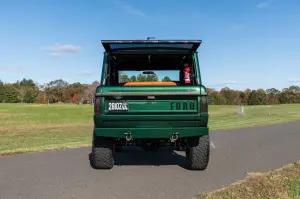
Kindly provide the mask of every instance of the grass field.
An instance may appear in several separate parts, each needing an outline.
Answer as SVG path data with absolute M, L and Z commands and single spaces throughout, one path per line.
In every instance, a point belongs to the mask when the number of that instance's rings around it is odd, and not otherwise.
M 44 150 L 91 145 L 91 137 L 93 121 L 93 105 L 65 105 L 11 104 L 0 104 L 0 155 Z M 209 106 L 209 114 L 210 112 L 209 125 L 211 130 L 219 130 L 226 129 L 241 128 L 259 125 L 282 123 L 291 121 L 300 120 L 300 105 L 275 105 L 273 106 L 263 106 L 245 107 L 245 116 L 238 116 L 236 113 L 236 106 Z
M 294 164 L 288 165 L 274 171 L 269 172 L 265 173 L 250 173 L 246 180 L 235 183 L 228 187 L 223 188 L 207 194 L 200 195 L 195 199 L 300 199 L 300 162 Z

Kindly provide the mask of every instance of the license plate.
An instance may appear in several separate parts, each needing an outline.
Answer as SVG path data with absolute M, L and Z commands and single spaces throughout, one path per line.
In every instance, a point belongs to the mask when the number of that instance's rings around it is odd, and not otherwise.
M 116 112 L 114 111 L 119 112 L 128 111 L 128 102 L 124 101 L 115 101 L 113 102 L 109 102 L 108 105 L 108 111 L 111 112 Z

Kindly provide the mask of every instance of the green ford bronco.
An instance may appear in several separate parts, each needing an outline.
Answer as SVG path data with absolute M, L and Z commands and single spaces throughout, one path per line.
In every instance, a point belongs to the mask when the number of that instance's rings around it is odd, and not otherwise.
M 93 169 L 111 169 L 114 164 L 114 152 L 120 152 L 123 146 L 140 146 L 145 150 L 156 151 L 163 146 L 183 147 L 186 152 L 186 167 L 192 170 L 205 170 L 208 165 L 210 153 L 210 146 L 208 122 L 208 111 L 206 87 L 202 85 L 197 50 L 202 40 L 103 40 L 102 44 L 105 50 L 103 58 L 103 64 L 100 85 L 96 88 L 94 104 L 94 124 L 91 159 Z

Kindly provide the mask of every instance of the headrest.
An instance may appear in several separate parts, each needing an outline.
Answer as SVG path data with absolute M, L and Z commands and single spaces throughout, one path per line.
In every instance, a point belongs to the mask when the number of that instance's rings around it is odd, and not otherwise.
M 176 86 L 178 85 L 174 82 L 168 82 L 157 81 L 153 82 L 128 82 L 123 85 L 125 86 Z

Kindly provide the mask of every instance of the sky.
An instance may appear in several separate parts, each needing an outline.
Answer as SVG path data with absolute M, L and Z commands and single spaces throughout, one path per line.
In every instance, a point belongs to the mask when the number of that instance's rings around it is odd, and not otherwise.
M 144 39 L 150 36 L 159 39 L 200 39 L 202 43 L 198 50 L 202 82 L 207 87 L 218 88 L 226 86 L 234 89 L 283 88 L 292 85 L 300 85 L 300 1 L 296 0 L 242 0 L 193 0 L 185 1 L 163 0 L 88 0 L 0 0 L 0 80 L 7 82 L 12 82 L 24 78 L 31 78 L 40 84 L 61 78 L 70 83 L 74 82 L 91 83 L 96 80 L 100 80 L 103 52 L 101 40 Z

